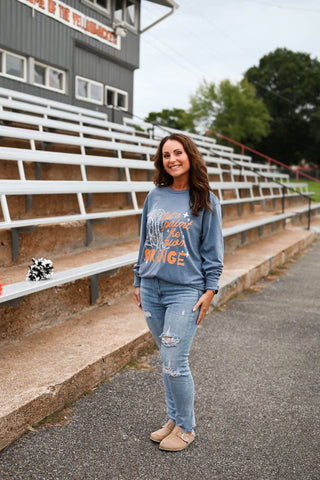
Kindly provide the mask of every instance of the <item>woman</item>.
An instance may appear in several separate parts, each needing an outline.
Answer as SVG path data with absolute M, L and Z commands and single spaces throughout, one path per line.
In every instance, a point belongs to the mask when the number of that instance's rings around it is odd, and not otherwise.
M 194 394 L 194 385 L 188 362 L 189 351 L 196 331 L 218 290 L 218 282 L 223 266 L 223 241 L 221 225 L 221 211 L 219 203 L 209 186 L 206 167 L 194 142 L 187 136 L 175 133 L 162 139 L 154 158 L 154 162 L 156 170 L 154 182 L 156 186 L 148 195 L 144 204 L 142 218 L 140 247 L 138 261 L 135 266 L 134 299 L 139 308 L 143 309 L 148 326 L 160 350 L 168 418 L 167 423 L 160 429 L 151 434 L 151 440 L 159 443 L 162 450 L 179 451 L 191 444 L 195 437 Z

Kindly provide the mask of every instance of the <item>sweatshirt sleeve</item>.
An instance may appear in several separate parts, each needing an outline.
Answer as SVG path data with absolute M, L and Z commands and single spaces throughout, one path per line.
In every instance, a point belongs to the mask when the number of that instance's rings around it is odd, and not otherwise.
M 144 203 L 142 215 L 141 219 L 140 234 L 140 242 L 138 258 L 137 263 L 135 264 L 133 268 L 135 277 L 133 286 L 135 287 L 139 287 L 141 279 L 140 280 L 139 271 L 141 262 L 143 261 L 144 245 L 146 237 L 147 214 L 148 210 L 148 197 L 147 197 Z
M 221 208 L 217 198 L 214 196 L 211 200 L 213 212 L 205 211 L 203 220 L 202 231 L 202 235 L 200 249 L 200 253 L 202 261 L 202 266 L 205 282 L 205 289 L 208 289 L 216 291 L 219 289 L 218 282 L 223 269 L 223 264 L 224 242 L 222 232 L 222 225 Z

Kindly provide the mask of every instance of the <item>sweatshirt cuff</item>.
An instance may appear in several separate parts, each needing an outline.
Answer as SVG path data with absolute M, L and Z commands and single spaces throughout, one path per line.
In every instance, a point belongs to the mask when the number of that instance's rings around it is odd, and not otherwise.
M 207 287 L 206 286 L 205 291 L 210 290 L 214 292 L 214 294 L 217 294 L 219 290 L 220 289 L 211 288 L 213 287 Z
M 217 294 L 219 290 L 219 286 L 215 283 L 214 284 L 210 283 L 206 283 L 208 284 L 205 284 L 205 290 L 210 290 L 214 291 L 215 294 Z

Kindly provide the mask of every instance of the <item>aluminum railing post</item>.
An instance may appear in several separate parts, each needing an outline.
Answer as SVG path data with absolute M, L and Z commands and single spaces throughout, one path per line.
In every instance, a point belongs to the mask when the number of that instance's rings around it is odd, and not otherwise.
M 312 198 L 308 197 L 308 223 L 307 230 L 310 230 L 311 220 L 311 199 Z

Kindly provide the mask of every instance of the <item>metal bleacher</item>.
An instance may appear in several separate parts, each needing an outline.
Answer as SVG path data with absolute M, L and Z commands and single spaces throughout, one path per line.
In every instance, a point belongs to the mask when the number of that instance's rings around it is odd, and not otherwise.
M 95 222 L 132 217 L 130 233 L 138 237 L 140 217 L 145 196 L 153 188 L 152 177 L 153 165 L 152 158 L 161 137 L 175 130 L 169 129 L 153 128 L 152 124 L 126 119 L 124 125 L 110 123 L 105 114 L 61 104 L 0 88 L 0 191 L 1 199 L 0 232 L 10 233 L 11 243 L 11 261 L 3 261 L 4 265 L 11 267 L 25 259 L 20 256 L 20 235 L 28 235 L 31 243 L 37 229 L 41 227 L 42 235 L 46 235 L 45 227 L 62 224 L 74 229 L 80 224 L 85 226 L 86 233 L 83 248 L 88 247 L 94 240 Z M 288 181 L 288 176 L 277 172 L 266 164 L 254 164 L 250 157 L 234 153 L 231 148 L 217 145 L 214 139 L 195 134 L 189 134 L 197 144 L 208 167 L 208 174 L 211 186 L 221 202 L 225 222 L 234 219 L 233 224 L 224 228 L 226 248 L 235 248 L 246 241 L 248 231 L 256 231 L 257 239 L 268 224 L 271 232 L 284 227 L 286 220 L 293 216 L 293 212 L 266 215 L 246 222 L 246 214 L 268 209 L 268 200 L 275 209 L 277 200 L 299 200 L 301 196 L 278 181 Z M 43 284 L 26 289 L 23 281 L 5 287 L 0 302 L 7 302 L 44 288 Z M 96 277 L 96 262 L 91 262 L 77 270 L 78 277 Z M 66 270 L 51 281 L 46 282 L 46 288 L 71 281 L 70 271 Z M 99 263 L 99 272 L 120 268 L 123 263 L 122 255 L 117 264 L 117 259 Z M 125 257 L 128 265 L 134 262 L 135 253 Z M 298 184 L 298 188 L 308 195 L 306 184 Z M 108 227 L 103 234 L 108 245 Z M 96 298 L 97 293 L 90 298 Z

